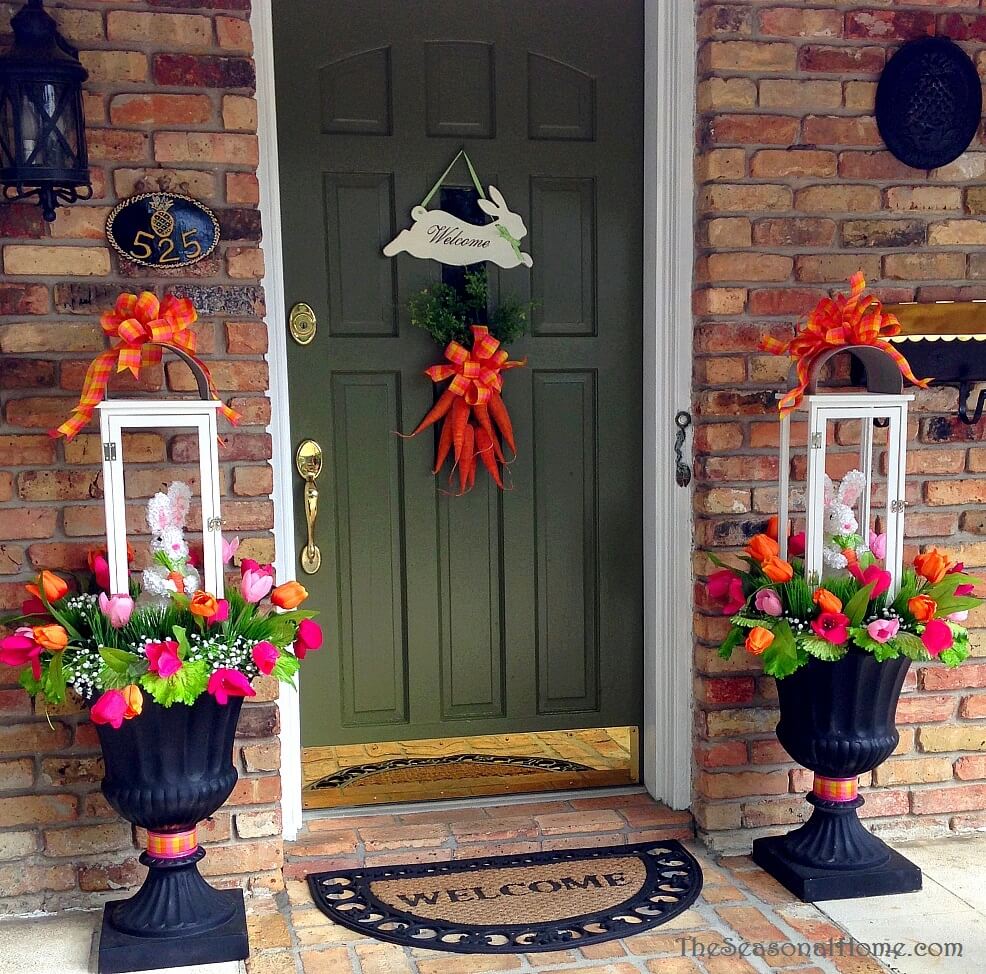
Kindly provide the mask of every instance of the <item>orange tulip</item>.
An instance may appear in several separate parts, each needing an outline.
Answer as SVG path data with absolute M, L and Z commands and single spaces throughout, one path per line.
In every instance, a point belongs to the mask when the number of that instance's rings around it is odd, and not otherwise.
M 766 532 L 767 536 L 773 540 L 778 542 L 779 534 L 779 520 L 778 515 L 773 515 L 769 518 Z
M 33 627 L 34 640 L 43 648 L 55 652 L 62 652 L 68 644 L 68 633 L 61 625 L 53 623 Z
M 124 715 L 124 719 L 130 719 L 141 714 L 143 702 L 143 696 L 139 687 L 134 684 L 130 684 L 121 690 L 127 705 L 127 709 Z
M 927 622 L 934 618 L 938 607 L 936 602 L 928 596 L 920 594 L 908 600 L 908 610 L 915 619 L 920 622 Z
M 930 584 L 935 584 L 943 579 L 953 564 L 936 548 L 932 547 L 927 551 L 916 556 L 914 560 L 914 566 L 918 574 L 928 580 Z
M 295 581 L 289 581 L 274 588 L 271 594 L 271 603 L 280 608 L 290 610 L 297 607 L 308 598 L 308 592 L 301 584 Z
M 745 549 L 747 553 L 755 560 L 762 563 L 771 557 L 775 557 L 779 555 L 779 546 L 777 542 L 766 534 L 761 533 L 754 536 Z
M 753 655 L 761 655 L 773 642 L 775 638 L 773 633 L 765 628 L 761 627 L 756 627 L 751 629 L 745 642 L 745 647 L 747 651 Z
M 216 614 L 218 607 L 218 601 L 216 597 L 202 590 L 195 592 L 191 599 L 189 606 L 189 611 L 193 614 L 205 618 L 209 618 Z
M 772 582 L 779 583 L 788 583 L 793 577 L 794 572 L 791 564 L 774 555 L 770 555 L 764 560 L 761 566 L 764 573 Z
M 813 594 L 813 600 L 823 612 L 841 613 L 843 608 L 843 603 L 838 597 L 828 590 L 823 588 L 817 588 Z
M 25 587 L 29 594 L 36 598 L 41 599 L 41 589 L 48 603 L 58 601 L 68 593 L 68 584 L 61 578 L 52 572 L 43 570 L 35 583 L 29 583 Z

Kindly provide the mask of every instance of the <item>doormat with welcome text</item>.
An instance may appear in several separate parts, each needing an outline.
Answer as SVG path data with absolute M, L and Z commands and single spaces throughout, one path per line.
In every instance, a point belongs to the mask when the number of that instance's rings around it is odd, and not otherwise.
M 466 953 L 526 953 L 589 945 L 636 934 L 666 922 L 689 907 L 702 889 L 702 871 L 697 861 L 675 840 L 634 845 L 551 851 L 446 862 L 389 866 L 309 874 L 308 879 L 314 902 L 332 921 L 375 938 L 397 944 Z

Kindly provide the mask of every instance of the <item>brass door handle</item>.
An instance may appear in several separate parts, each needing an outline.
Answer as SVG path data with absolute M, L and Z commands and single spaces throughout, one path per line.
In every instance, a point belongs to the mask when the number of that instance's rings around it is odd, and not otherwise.
M 307 543 L 301 553 L 301 567 L 306 574 L 314 574 L 320 569 L 321 553 L 314 540 L 314 532 L 318 509 L 319 492 L 315 483 L 322 469 L 322 450 L 317 442 L 307 438 L 298 447 L 295 458 L 297 470 L 305 482 L 304 493 L 304 504 L 307 529 Z

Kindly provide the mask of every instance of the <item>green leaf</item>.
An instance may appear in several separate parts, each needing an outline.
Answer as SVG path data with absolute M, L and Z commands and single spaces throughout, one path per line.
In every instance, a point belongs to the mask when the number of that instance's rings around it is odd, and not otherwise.
M 172 632 L 178 645 L 178 655 L 180 659 L 184 660 L 187 656 L 190 650 L 190 645 L 187 636 L 187 632 L 185 628 L 176 625 L 172 628 Z
M 300 661 L 293 654 L 282 651 L 272 671 L 272 675 L 280 681 L 288 682 L 294 685 L 294 677 L 300 668 Z
M 47 700 L 55 704 L 60 704 L 65 700 L 66 682 L 64 675 L 62 653 L 56 653 L 51 658 L 42 676 L 42 688 Z
M 193 662 L 185 662 L 177 672 L 166 679 L 148 672 L 139 678 L 140 685 L 149 692 L 154 700 L 162 706 L 169 707 L 175 703 L 191 705 L 206 688 L 209 677 L 209 668 L 205 661 L 198 660 Z
M 851 642 L 859 648 L 874 655 L 878 661 L 882 662 L 891 659 L 897 658 L 900 654 L 900 648 L 891 640 L 881 643 L 870 636 L 865 627 L 860 626 L 850 629 Z
M 959 585 L 968 584 L 978 584 L 979 580 L 973 576 L 963 573 L 953 573 L 947 575 L 937 583 L 925 587 L 922 592 L 936 601 L 944 597 L 954 595 L 956 589 Z
M 18 680 L 20 686 L 28 692 L 33 697 L 42 690 L 42 685 L 41 681 L 35 680 L 30 666 L 27 666 L 20 672 Z
M 730 659 L 733 649 L 743 641 L 744 637 L 744 633 L 743 629 L 737 627 L 733 627 L 719 648 L 718 653 L 720 658 L 726 660 Z
M 774 631 L 775 639 L 762 655 L 763 666 L 764 672 L 776 678 L 781 679 L 793 673 L 804 664 L 805 659 L 799 656 L 793 633 L 787 620 L 781 620 L 777 625 Z
M 805 652 L 819 659 L 827 661 L 836 661 L 845 656 L 848 651 L 848 644 L 836 645 L 815 636 L 803 636 L 797 641 Z
M 121 689 L 134 683 L 140 681 L 140 677 L 134 677 L 129 669 L 122 671 L 116 670 L 105 664 L 100 668 L 98 680 L 98 686 L 104 690 L 115 689 Z
M 850 621 L 850 625 L 855 626 L 860 625 L 865 617 L 870 601 L 871 595 L 875 582 L 873 582 L 860 589 L 849 601 L 844 607 L 843 611 Z
M 129 669 L 140 661 L 140 657 L 133 653 L 120 649 L 102 646 L 99 649 L 99 654 L 108 668 L 118 673 L 127 673 Z
M 745 628 L 752 628 L 761 627 L 771 629 L 771 620 L 757 619 L 752 619 L 739 614 L 731 617 L 730 622 L 735 626 Z
M 915 661 L 927 661 L 932 658 L 925 647 L 920 637 L 912 633 L 905 631 L 900 631 L 897 635 L 891 642 L 895 644 L 902 654 Z
M 977 608 L 982 603 L 981 599 L 971 596 L 950 596 L 946 595 L 937 600 L 937 607 L 936 617 L 944 617 L 956 612 L 969 610 Z

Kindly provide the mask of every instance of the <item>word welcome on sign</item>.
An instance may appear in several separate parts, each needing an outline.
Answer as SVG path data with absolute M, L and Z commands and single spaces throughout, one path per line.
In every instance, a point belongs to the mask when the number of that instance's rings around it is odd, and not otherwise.
M 123 257 L 146 267 L 183 267 L 199 262 L 214 252 L 220 238 L 220 228 L 214 213 L 202 203 L 187 196 L 167 192 L 144 193 L 125 199 L 111 211 L 106 224 L 107 237 L 112 247 Z
M 622 871 L 605 874 L 587 874 L 582 877 L 572 876 L 556 879 L 548 878 L 531 882 L 517 882 L 488 887 L 478 886 L 440 889 L 431 891 L 398 894 L 398 898 L 413 909 L 423 904 L 435 906 L 444 898 L 450 903 L 478 901 L 537 894 L 555 894 L 565 891 L 596 889 L 600 890 L 609 887 L 623 887 L 629 885 Z

